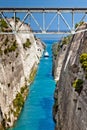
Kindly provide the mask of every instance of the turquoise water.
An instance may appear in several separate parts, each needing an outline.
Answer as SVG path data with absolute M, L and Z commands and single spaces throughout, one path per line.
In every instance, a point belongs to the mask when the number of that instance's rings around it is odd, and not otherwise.
M 24 107 L 20 115 L 18 120 L 13 128 L 9 130 L 54 130 L 55 126 L 55 124 L 53 120 L 52 113 L 52 109 L 54 101 L 53 97 L 55 88 L 55 81 L 53 80 L 52 73 L 52 45 L 53 41 L 46 41 L 47 47 L 47 51 L 49 52 L 50 56 L 49 58 L 42 57 L 38 68 L 37 74 L 33 83 L 30 88 L 30 91 L 26 101 L 24 105 Z

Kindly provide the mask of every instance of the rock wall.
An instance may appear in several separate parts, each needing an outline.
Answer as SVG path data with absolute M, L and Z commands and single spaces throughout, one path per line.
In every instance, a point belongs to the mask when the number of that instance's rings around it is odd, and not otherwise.
M 42 56 L 44 48 L 44 46 L 39 39 L 35 39 L 35 38 L 31 31 L 29 31 L 31 32 L 26 34 L 22 34 L 8 35 L 0 35 L 0 109 L 0 122 L 2 122 L 5 127 L 9 127 L 13 126 L 15 120 L 17 120 L 19 114 L 22 108 L 28 92 L 28 87 L 25 87 L 31 83 L 36 72 L 41 55 Z M 23 24 L 19 30 L 26 29 L 30 30 L 30 27 L 28 26 L 29 25 Z M 10 22 L 13 27 L 14 25 L 14 23 L 12 19 L 10 19 Z M 19 20 L 18 24 L 19 26 L 21 22 Z M 20 101 L 20 105 L 19 103 Z
M 86 130 L 87 128 L 87 79 L 84 71 L 80 62 L 80 57 L 82 53 L 87 53 L 87 32 L 82 32 L 84 33 L 79 33 L 74 35 L 71 42 L 68 47 L 65 55 L 64 56 L 62 63 L 62 67 L 57 85 L 55 92 L 55 96 L 54 113 L 54 118 L 56 122 L 56 130 Z M 80 81 L 79 88 L 80 86 L 82 87 L 80 91 L 80 92 L 75 89 L 73 84 L 74 84 L 76 80 L 77 82 L 79 78 L 81 82 L 82 80 L 82 85 Z M 79 31 L 82 27 L 83 29 L 87 28 L 87 24 L 82 25 L 84 26 L 79 27 Z M 60 64 L 59 62 L 58 66 Z M 61 56 L 60 57 L 61 59 Z
M 68 45 L 65 45 L 61 48 L 60 49 L 58 52 L 58 54 L 55 58 L 55 56 L 53 56 L 53 74 L 55 81 L 58 81 L 59 79 L 62 67 L 65 56 L 65 55 L 67 51 Z M 53 51 L 55 51 L 54 49 Z M 58 42 L 58 44 L 59 44 L 59 43 Z

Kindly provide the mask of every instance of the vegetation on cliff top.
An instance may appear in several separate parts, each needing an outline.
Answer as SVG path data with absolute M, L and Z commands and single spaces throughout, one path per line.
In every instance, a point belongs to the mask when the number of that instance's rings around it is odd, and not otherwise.
M 65 44 L 69 44 L 72 37 L 73 36 L 69 35 L 65 37 L 62 39 L 62 46 Z
M 82 21 L 80 22 L 75 24 L 75 28 L 79 27 L 84 24 L 84 21 Z
M 8 26 L 4 19 L 0 19 L 0 24 L 1 30 L 4 28 L 8 28 Z
M 52 49 L 53 47 L 53 55 L 56 59 L 56 55 L 57 57 L 59 50 L 64 46 L 62 45 L 66 45 L 69 44 L 72 37 L 73 36 L 69 35 L 65 37 L 60 41 L 58 42 L 60 43 L 54 43 Z
M 10 27 L 8 25 L 4 19 L 0 18 L 0 30 L 4 32 L 11 32 L 12 31 Z

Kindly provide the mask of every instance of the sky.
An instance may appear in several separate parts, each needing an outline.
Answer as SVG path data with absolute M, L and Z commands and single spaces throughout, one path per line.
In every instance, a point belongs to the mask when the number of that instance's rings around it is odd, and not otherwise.
M 87 0 L 0 0 L 0 7 L 87 7 Z

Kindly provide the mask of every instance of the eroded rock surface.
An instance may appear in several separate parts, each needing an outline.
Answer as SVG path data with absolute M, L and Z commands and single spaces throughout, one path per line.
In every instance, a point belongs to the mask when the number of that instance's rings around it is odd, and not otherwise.
M 3 122 L 3 124 L 5 127 L 9 127 L 13 126 L 15 120 L 17 120 L 19 114 L 22 108 L 28 92 L 28 88 L 27 85 L 29 85 L 32 81 L 35 75 L 38 64 L 42 55 L 44 49 L 44 45 L 42 44 L 40 40 L 35 38 L 31 31 L 29 32 L 31 33 L 23 34 L 23 33 L 12 35 L 11 34 L 7 35 L 0 35 L 0 122 Z M 23 24 L 20 29 L 21 30 L 23 29 L 28 30 L 26 29 L 31 30 L 29 26 L 25 24 Z M 14 26 L 14 22 L 11 18 L 10 20 L 10 24 L 13 26 Z M 17 25 L 18 27 L 21 23 L 19 20 Z
M 59 55 L 56 63 L 57 67 L 55 68 L 59 71 L 58 73 L 56 72 L 55 76 L 58 80 L 57 85 L 55 92 L 55 97 L 54 114 L 54 118 L 56 122 L 56 130 L 87 130 L 87 83 L 86 72 L 82 67 L 82 63 L 81 65 L 80 58 L 81 54 L 86 53 L 87 53 L 87 32 L 84 32 L 76 34 L 72 37 L 72 39 L 63 57 L 62 58 L 63 53 Z M 83 29 L 87 28 L 87 24 L 83 24 L 79 29 Z M 57 66 L 61 66 L 61 71 L 57 68 L 60 68 Z M 76 90 L 78 89 L 73 87 L 80 87 L 79 88 L 79 90 Z M 76 82 L 80 83 L 77 86 Z M 60 73 L 60 76 L 57 74 Z M 62 62 L 59 61 L 63 60 L 62 61 Z

